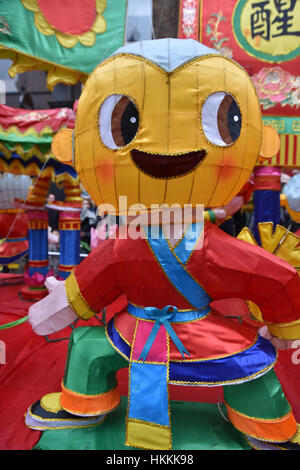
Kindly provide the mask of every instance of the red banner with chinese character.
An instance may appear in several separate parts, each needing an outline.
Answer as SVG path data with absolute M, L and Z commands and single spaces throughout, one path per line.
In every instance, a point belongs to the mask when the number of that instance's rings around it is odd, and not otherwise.
M 198 39 L 202 43 L 219 51 L 224 55 L 240 63 L 251 76 L 259 97 L 264 115 L 281 116 L 299 116 L 300 98 L 300 78 L 297 74 L 300 68 L 300 2 L 295 0 L 228 0 L 224 3 L 217 0 L 180 0 L 180 11 L 178 37 Z

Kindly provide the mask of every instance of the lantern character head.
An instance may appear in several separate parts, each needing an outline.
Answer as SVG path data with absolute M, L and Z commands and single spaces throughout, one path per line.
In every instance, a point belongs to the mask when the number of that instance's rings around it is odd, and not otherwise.
M 130 44 L 120 49 L 98 66 L 87 80 L 78 104 L 75 131 L 66 131 L 58 134 L 54 140 L 53 151 L 58 158 L 68 163 L 73 163 L 84 186 L 97 205 L 107 204 L 116 208 L 116 212 L 120 212 L 119 201 L 121 196 L 127 196 L 127 206 L 139 203 L 150 209 L 153 204 L 202 204 L 208 207 L 222 206 L 229 202 L 241 189 L 248 179 L 259 155 L 262 137 L 262 128 L 260 106 L 251 80 L 243 68 L 233 61 L 194 40 L 161 39 Z

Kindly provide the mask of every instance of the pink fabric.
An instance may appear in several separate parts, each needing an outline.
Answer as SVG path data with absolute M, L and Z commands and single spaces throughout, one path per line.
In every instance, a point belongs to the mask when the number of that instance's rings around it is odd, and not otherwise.
M 92 249 L 96 248 L 99 244 L 100 243 L 107 238 L 106 227 L 107 229 L 107 224 L 103 223 L 101 224 L 100 224 L 95 228 L 92 227 L 90 233 L 90 243 L 91 249 Z M 116 224 L 108 227 L 108 238 L 112 238 L 115 234 L 117 230 L 118 226 Z
M 281 169 L 278 167 L 274 166 L 262 166 L 260 167 L 256 167 L 254 170 L 254 175 L 257 176 L 268 175 L 268 176 L 272 175 L 276 176 L 274 175 L 280 176 L 281 174 Z
M 24 133 L 33 127 L 39 134 L 46 127 L 50 127 L 53 131 L 54 134 L 63 127 L 73 128 L 75 121 L 75 113 L 72 109 L 68 108 L 45 109 L 33 110 L 23 109 L 11 107 L 0 103 L 0 117 L 1 125 L 7 132 L 11 128 L 17 127 L 20 132 Z
M 212 210 L 216 218 L 216 219 L 221 220 L 225 219 L 227 216 L 235 214 L 242 206 L 244 202 L 244 198 L 241 196 L 236 196 L 225 206 L 224 207 L 216 208 Z
M 267 326 L 263 326 L 259 331 L 259 334 L 270 341 L 276 348 L 278 350 L 288 350 L 292 349 L 295 342 L 295 340 L 287 340 L 279 338 L 272 336 L 270 332 L 269 331 Z
M 106 236 L 105 230 L 105 226 L 103 225 L 100 226 L 94 229 L 92 226 L 90 233 L 90 243 L 91 249 L 93 249 L 97 247 L 101 241 L 105 240 Z
M 167 337 L 165 328 L 161 325 L 146 359 L 146 362 L 154 362 L 167 363 Z M 132 359 L 137 361 L 141 353 L 147 340 L 154 325 L 154 323 L 147 321 L 139 320 L 132 352 Z
M 69 325 L 78 318 L 74 311 L 69 307 L 65 289 L 65 282 L 56 280 L 54 277 L 50 277 L 44 282 L 49 292 L 47 296 L 40 301 L 32 305 L 29 309 L 29 313 L 28 320 L 36 334 L 41 335 L 47 335 L 59 331 Z
M 57 233 L 51 232 L 51 228 L 49 226 L 48 228 L 48 242 L 51 244 L 55 245 L 59 245 L 59 235 Z

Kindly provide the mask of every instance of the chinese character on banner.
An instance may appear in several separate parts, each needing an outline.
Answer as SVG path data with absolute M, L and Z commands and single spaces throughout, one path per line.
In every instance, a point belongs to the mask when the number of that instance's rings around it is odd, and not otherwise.
M 277 30 L 276 34 L 273 34 L 273 37 L 283 36 L 290 35 L 300 36 L 300 30 L 295 30 L 294 27 L 298 20 L 299 22 L 299 16 L 297 17 L 294 11 L 296 3 L 296 0 L 273 0 L 278 14 L 275 18 L 272 23 L 276 25 Z
M 260 36 L 268 41 L 270 38 L 270 25 L 271 11 L 267 7 L 270 1 L 266 1 L 258 2 L 252 4 L 253 9 L 253 13 L 251 13 L 251 35 L 253 39 L 256 36 Z

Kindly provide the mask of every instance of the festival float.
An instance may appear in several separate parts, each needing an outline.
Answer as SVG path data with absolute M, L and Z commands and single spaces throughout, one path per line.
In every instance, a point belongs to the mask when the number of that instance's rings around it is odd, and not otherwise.
M 4 173 L 0 175 L 0 229 L 0 266 L 15 266 L 15 263 L 27 255 L 29 250 L 28 241 L 28 223 L 27 216 L 24 211 L 20 211 L 14 207 L 14 198 L 26 198 L 31 182 L 31 178 L 26 175 L 16 175 Z
M 22 442 L 22 448 L 106 450 L 154 449 L 159 450 L 228 449 L 297 449 L 299 412 L 294 376 L 284 382 L 275 339 L 285 345 L 299 341 L 299 276 L 295 267 L 296 249 L 292 261 L 260 246 L 246 232 L 243 241 L 230 237 L 207 220 L 208 210 L 199 220 L 191 214 L 186 232 L 175 224 L 171 239 L 165 236 L 165 225 L 144 223 L 147 236 L 128 237 L 126 224 L 120 227 L 120 236 L 103 242 L 63 280 L 46 279 L 49 295 L 29 308 L 29 321 L 19 327 L 19 339 L 30 338 L 30 351 L 25 365 L 20 354 L 2 370 L 3 402 L 8 399 L 13 406 L 3 414 L 6 427 L 1 440 L 12 448 Z M 256 92 L 246 72 L 225 53 L 192 40 L 167 39 L 133 44 L 109 53 L 86 81 L 79 103 L 74 130 L 62 129 L 52 141 L 53 155 L 65 165 L 75 166 L 78 177 L 97 205 L 117 214 L 133 216 L 119 204 L 119 196 L 126 196 L 128 208 L 137 204 L 146 222 L 152 204 L 201 204 L 211 209 L 226 206 L 245 186 L 262 153 L 267 162 L 279 151 L 261 126 L 261 111 Z M 233 297 L 253 302 L 251 319 L 246 310 L 239 310 L 239 317 L 229 318 L 213 306 L 215 302 Z M 17 373 L 26 370 L 26 399 L 18 399 L 25 380 Z M 129 370 L 128 382 L 120 383 L 120 372 Z M 31 9 L 37 22 L 40 13 Z M 12 337 L 4 330 L 4 341 Z M 54 342 L 71 335 L 70 340 Z
M 75 319 L 88 320 L 125 295 L 128 303 L 115 311 L 105 326 L 88 326 L 74 329 L 69 343 L 68 354 L 60 391 L 47 393 L 29 407 L 25 419 L 28 428 L 44 432 L 36 449 L 112 448 L 151 449 L 159 450 L 208 449 L 212 444 L 210 431 L 218 421 L 217 414 L 205 429 L 206 439 L 201 431 L 201 416 L 207 413 L 205 404 L 182 402 L 179 407 L 169 399 L 170 386 L 193 386 L 197 397 L 197 387 L 221 387 L 224 394 L 222 422 L 228 424 L 215 447 L 249 449 L 298 448 L 298 427 L 294 411 L 285 396 L 274 369 L 278 353 L 272 342 L 247 322 L 240 323 L 221 314 L 213 306 L 214 301 L 235 297 L 252 302 L 260 309 L 260 324 L 268 327 L 269 338 L 287 343 L 299 339 L 300 306 L 297 294 L 300 282 L 297 271 L 292 265 L 257 245 L 229 236 L 197 213 L 198 204 L 212 208 L 225 206 L 245 185 L 260 155 L 271 159 L 278 151 L 276 139 L 272 141 L 261 122 L 260 104 L 249 76 L 241 66 L 219 53 L 193 40 L 165 39 L 131 44 L 121 48 L 96 68 L 87 81 L 79 101 L 74 132 L 65 129 L 54 137 L 52 149 L 58 159 L 75 167 L 79 177 L 96 204 L 111 212 L 133 218 L 120 227 L 118 236 L 101 244 L 61 282 L 49 278 L 50 295 L 29 308 L 29 321 L 37 335 L 53 334 L 70 325 Z M 150 218 L 162 204 L 179 206 L 181 215 L 185 204 L 194 209 L 186 220 L 175 219 L 166 221 Z M 129 370 L 127 399 L 122 400 L 115 374 L 127 366 Z M 127 196 L 127 209 L 123 205 L 122 196 Z M 131 221 L 138 232 L 133 237 Z M 132 81 L 132 74 L 142 79 Z
M 25 175 L 32 180 L 25 197 L 15 197 L 11 202 L 16 208 L 10 216 L 11 223 L 7 227 L 7 233 L 10 233 L 10 227 L 21 222 L 25 216 L 27 220 L 28 252 L 28 268 L 25 273 L 25 287 L 21 289 L 21 295 L 27 299 L 37 300 L 47 293 L 44 283 L 49 270 L 48 249 L 48 213 L 45 206 L 51 180 L 57 183 L 64 189 L 65 201 L 56 203 L 56 209 L 60 211 L 60 235 L 61 247 L 59 273 L 64 278 L 79 261 L 79 250 L 80 216 L 81 200 L 79 182 L 76 172 L 68 166 L 62 164 L 55 159 L 51 153 L 51 143 L 55 134 L 61 129 L 66 127 L 70 128 L 74 127 L 75 115 L 74 110 L 67 108 L 63 108 L 47 110 L 28 110 L 13 108 L 0 104 L 0 171 L 5 175 Z M 3 234 L 3 242 L 8 243 L 7 234 Z

